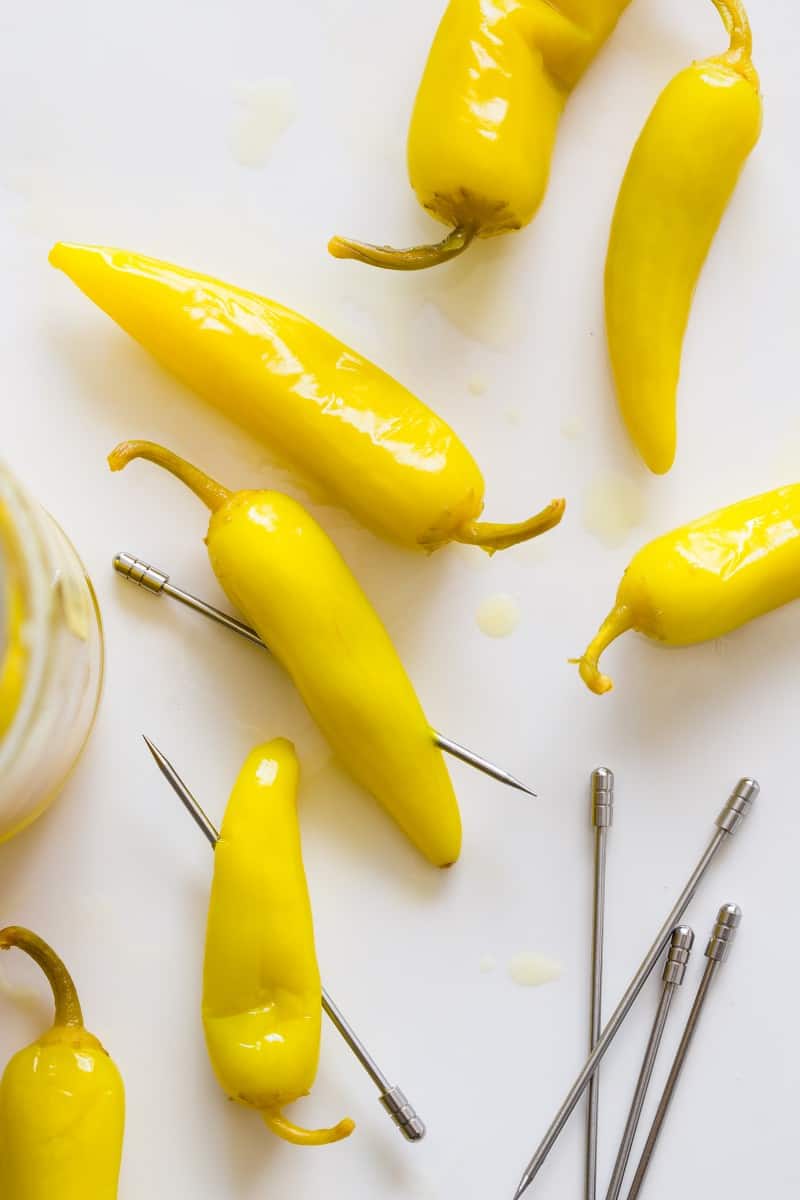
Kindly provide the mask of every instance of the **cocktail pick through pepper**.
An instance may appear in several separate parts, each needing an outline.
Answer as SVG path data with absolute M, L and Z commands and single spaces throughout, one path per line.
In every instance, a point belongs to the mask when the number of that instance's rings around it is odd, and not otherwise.
M 273 491 L 244 491 L 233 493 L 178 456 L 152 442 L 123 442 L 108 457 L 112 470 L 120 470 L 135 458 L 147 458 L 182 480 L 212 511 L 206 542 L 212 567 L 229 599 L 244 614 L 288 672 L 317 724 L 350 774 L 380 802 L 423 855 L 437 867 L 451 866 L 458 858 L 461 845 L 460 814 L 448 772 L 418 698 L 383 625 L 330 539 L 297 501 Z
M 426 1127 L 399 1087 L 390 1083 L 326 990 L 322 986 L 321 993 L 322 1007 L 346 1043 L 377 1087 L 380 1094 L 380 1103 L 408 1142 L 420 1141 L 425 1135 Z M 166 756 L 145 735 L 144 740 L 161 772 L 214 850 L 220 841 L 220 834 L 195 797 Z
M 41 938 L 25 928 L 10 927 L 0 931 L 0 950 L 20 949 L 32 958 L 44 972 L 52 989 L 55 1003 L 54 1026 L 9 1061 L 0 1083 L 0 1195 L 5 1200 L 116 1200 L 122 1152 L 125 1110 L 124 1087 L 117 1068 L 97 1038 L 86 1030 L 76 988 L 63 962 Z
M 123 578 L 154 595 L 166 595 L 178 601 L 185 607 L 206 617 L 264 650 L 270 650 L 252 627 L 170 582 L 170 576 L 151 564 L 127 553 L 121 553 L 114 556 L 113 563 L 114 570 Z M 500 783 L 535 797 L 536 793 L 509 772 L 475 752 L 431 728 L 431 735 L 438 748 Z

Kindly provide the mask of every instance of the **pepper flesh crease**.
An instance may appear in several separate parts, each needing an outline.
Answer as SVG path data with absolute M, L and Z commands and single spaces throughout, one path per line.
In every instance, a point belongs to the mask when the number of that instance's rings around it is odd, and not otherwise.
M 740 174 L 761 133 L 762 114 L 758 77 L 751 61 L 751 36 L 748 20 L 739 0 L 713 0 L 730 35 L 730 47 L 724 54 L 694 64 L 674 78 L 660 96 L 636 144 L 623 179 L 612 223 L 605 272 L 606 329 L 610 358 L 620 410 L 632 440 L 647 466 L 658 475 L 667 472 L 674 462 L 676 447 L 676 405 L 683 343 L 695 287 L 712 242 Z
M 401 250 L 333 237 L 328 250 L 335 256 L 398 270 L 416 270 L 446 262 L 463 252 L 475 237 L 490 237 L 520 228 L 532 220 L 545 194 L 559 121 L 569 95 L 613 29 L 629 0 L 450 0 L 434 39 L 413 110 L 407 152 L 410 182 L 421 205 L 435 218 L 454 229 L 441 243 Z
M 800 597 L 800 483 L 755 496 L 714 512 L 650 542 L 635 555 L 622 578 L 614 606 L 582 658 L 578 660 L 581 677 L 591 690 L 600 695 L 612 689 L 613 681 L 599 670 L 599 656 L 618 637 L 631 628 L 669 646 L 686 646 L 718 638 L 757 617 Z
M 204 969 L 202 1014 L 208 1053 L 219 1084 L 230 1098 L 259 1112 L 267 1126 L 279 1136 L 297 1145 L 323 1145 L 344 1139 L 355 1129 L 351 1119 L 344 1119 L 331 1129 L 307 1130 L 293 1124 L 281 1113 L 284 1106 L 309 1093 L 317 1073 L 321 1031 L 321 983 L 316 957 L 311 909 L 303 864 L 296 802 L 299 768 L 293 745 L 283 738 L 253 749 L 242 767 L 228 803 L 214 855 L 214 875 L 208 913 Z
M 145 458 L 165 468 L 191 488 L 212 512 L 206 540 L 211 565 L 225 593 L 288 672 L 310 712 L 349 773 L 379 801 L 422 854 L 436 867 L 451 866 L 459 856 L 461 843 L 460 815 L 448 772 L 411 683 L 381 621 L 330 539 L 296 500 L 272 491 L 231 492 L 168 450 L 149 442 L 122 442 L 108 458 L 112 470 L 120 470 L 135 458 Z
M 20 948 L 37 962 L 50 982 L 55 1000 L 55 1017 L 53 1027 L 9 1061 L 0 1084 L 0 1195 L 5 1200 L 117 1200 L 124 1128 L 124 1087 L 118 1071 L 99 1041 L 85 1029 L 75 986 L 63 963 L 49 946 L 28 930 L 13 926 L 0 931 L 0 949 Z
M 263 441 L 334 501 L 351 511 L 366 526 L 405 545 L 430 552 L 452 540 L 479 546 L 490 553 L 533 538 L 560 523 L 565 501 L 556 500 L 526 521 L 506 525 L 477 521 L 483 509 L 484 482 L 476 462 L 452 429 L 396 380 L 302 316 L 270 300 L 176 266 L 119 249 L 59 244 L 51 250 L 50 263 L 64 271 L 84 293 L 190 388 Z

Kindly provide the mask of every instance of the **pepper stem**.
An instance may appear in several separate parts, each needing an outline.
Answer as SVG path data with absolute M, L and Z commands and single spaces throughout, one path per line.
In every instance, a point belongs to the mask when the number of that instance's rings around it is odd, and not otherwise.
M 752 32 L 747 13 L 741 0 L 712 0 L 720 15 L 730 38 L 729 51 L 723 56 L 726 62 L 741 73 L 757 87 L 759 83 L 758 75 L 752 63 Z
M 577 659 L 569 659 L 570 662 L 579 665 L 580 676 L 593 693 L 600 695 L 613 689 L 613 680 L 599 671 L 599 659 L 604 650 L 621 635 L 634 627 L 633 614 L 627 605 L 616 605 L 608 615 L 582 657 Z
M 330 1129 L 306 1130 L 289 1121 L 280 1111 L 274 1110 L 261 1111 L 262 1118 L 269 1129 L 278 1136 L 295 1145 L 306 1146 L 318 1146 L 331 1144 L 343 1140 L 351 1135 L 355 1128 L 355 1122 L 349 1118 L 344 1119 Z
M 492 556 L 495 552 L 532 539 L 559 525 L 565 511 L 566 503 L 565 499 L 555 499 L 540 512 L 522 522 L 511 524 L 503 524 L 473 521 L 465 523 L 452 533 L 451 538 L 459 543 L 479 546 Z
M 8 927 L 0 932 L 0 950 L 15 948 L 22 950 L 38 964 L 47 978 L 53 992 L 55 1004 L 55 1013 L 54 1024 L 58 1027 L 83 1027 L 83 1016 L 76 988 L 72 979 L 64 964 L 48 944 L 31 931 L 21 927 Z
M 121 442 L 108 456 L 108 462 L 112 471 L 120 471 L 134 459 L 143 458 L 162 467 L 186 484 L 211 511 L 215 512 L 229 500 L 232 493 L 199 469 L 169 450 L 155 443 L 141 440 Z
M 372 266 L 403 271 L 421 270 L 444 263 L 460 255 L 470 244 L 476 233 L 475 228 L 457 227 L 438 243 L 401 249 L 364 243 L 335 236 L 329 241 L 328 248 L 331 255 L 340 259 L 353 259 Z

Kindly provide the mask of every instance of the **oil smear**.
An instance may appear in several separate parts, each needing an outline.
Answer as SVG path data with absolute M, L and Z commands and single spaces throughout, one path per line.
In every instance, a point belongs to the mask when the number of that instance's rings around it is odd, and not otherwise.
M 511 958 L 509 965 L 509 973 L 512 979 L 517 985 L 525 987 L 537 987 L 557 980 L 561 977 L 563 970 L 562 963 L 533 952 L 524 951 L 518 953 Z
M 479 606 L 476 617 L 478 626 L 482 633 L 491 638 L 503 638 L 511 635 L 518 626 L 521 616 L 519 606 L 514 597 L 506 594 L 498 594 L 488 598 Z
M 562 436 L 570 440 L 576 440 L 582 437 L 585 432 L 585 424 L 582 418 L 577 415 L 571 415 L 564 418 L 561 424 L 561 432 Z
M 619 474 L 609 474 L 596 477 L 588 486 L 584 495 L 584 523 L 586 530 L 609 548 L 617 548 L 625 542 L 631 531 L 641 524 L 645 515 L 645 498 L 639 486 L 629 477 Z
M 496 967 L 496 961 L 495 957 L 489 954 L 485 954 L 479 961 L 479 970 L 481 974 L 488 974 L 493 972 Z
M 275 79 L 252 83 L 238 83 L 233 85 L 233 95 L 237 110 L 230 141 L 232 153 L 237 162 L 246 167 L 258 168 L 266 163 L 275 144 L 292 122 L 296 114 L 296 100 L 294 88 L 290 81 L 285 79 Z

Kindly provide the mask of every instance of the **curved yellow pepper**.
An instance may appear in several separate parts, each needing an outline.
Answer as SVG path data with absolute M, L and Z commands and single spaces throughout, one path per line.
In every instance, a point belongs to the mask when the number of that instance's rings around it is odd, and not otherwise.
M 517 525 L 477 522 L 483 507 L 484 484 L 478 465 L 450 427 L 393 378 L 305 318 L 272 301 L 187 270 L 118 249 L 57 244 L 49 260 L 181 380 L 271 447 L 375 532 L 429 552 L 452 540 L 477 545 L 490 552 L 530 539 L 558 524 L 564 511 L 564 500 L 555 501 L 540 513 Z
M 417 696 L 382 623 L 332 542 L 306 511 L 292 498 L 270 491 L 231 492 L 171 452 L 150 442 L 122 442 L 108 458 L 112 470 L 120 470 L 135 458 L 145 458 L 166 469 L 190 487 L 212 512 L 206 539 L 211 565 L 227 597 L 244 615 L 289 674 L 311 714 L 350 774 L 383 805 L 420 852 L 434 865 L 448 867 L 458 859 L 461 842 L 460 817 L 450 778 Z
M 252 751 L 241 769 L 226 810 L 214 856 L 214 874 L 207 922 L 202 1013 L 208 1053 L 220 1086 L 231 1099 L 258 1111 L 270 1130 L 297 1145 L 323 1145 L 346 1138 L 356 1126 L 345 1118 L 331 1129 L 308 1131 L 293 1124 L 280 1112 L 284 1106 L 309 1093 L 316 1077 L 321 1035 L 321 985 L 315 950 L 312 916 L 302 858 L 296 802 L 299 768 L 293 745 L 285 739 L 276 739 Z
M 408 143 L 409 179 L 420 203 L 437 219 L 454 229 L 441 243 L 401 250 L 333 237 L 328 248 L 335 257 L 350 258 L 375 266 L 404 270 L 422 269 L 447 261 L 461 253 L 475 237 L 490 237 L 520 228 L 532 220 L 545 195 L 558 123 L 569 95 L 615 26 L 630 0 L 450 0 L 433 43 L 412 114 Z
M 615 605 L 579 662 L 580 673 L 588 688 L 600 695 L 613 687 L 612 680 L 599 671 L 599 657 L 610 643 L 631 628 L 669 646 L 685 646 L 717 638 L 759 616 L 800 597 L 800 485 L 792 485 L 753 497 L 709 514 L 649 543 L 634 556 L 619 585 Z
M 661 95 L 636 144 L 621 187 L 612 223 L 605 273 L 605 296 L 607 341 L 620 409 L 631 437 L 647 466 L 657 474 L 668 472 L 674 460 L 676 444 L 676 400 L 683 342 L 695 286 L 717 229 L 741 171 L 761 132 L 762 114 L 758 77 L 751 61 L 751 32 L 740 0 L 713 0 L 731 36 L 728 52 L 692 65 L 674 78 Z
M 55 1001 L 55 1020 L 52 1028 L 9 1061 L 0 1084 L 0 1195 L 5 1200 L 116 1200 L 124 1130 L 124 1087 L 118 1071 L 99 1041 L 84 1028 L 81 1009 L 73 981 L 55 952 L 31 931 L 14 927 L 0 931 L 0 949 L 20 948 L 40 965 L 52 987 Z
M 6 643 L 0 658 L 0 739 L 4 736 L 15 718 L 23 692 L 27 672 L 28 650 L 24 636 L 25 611 L 24 594 L 19 580 L 14 573 L 9 573 L 6 582 L 5 611 Z

